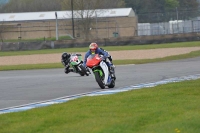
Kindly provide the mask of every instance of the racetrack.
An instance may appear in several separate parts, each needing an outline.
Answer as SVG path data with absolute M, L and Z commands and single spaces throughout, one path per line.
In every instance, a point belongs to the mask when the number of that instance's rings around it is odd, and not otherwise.
M 53 99 L 66 96 L 83 93 L 100 90 L 100 88 L 91 75 L 87 77 L 82 77 L 77 74 L 71 73 L 67 75 L 63 73 L 63 69 L 47 69 L 45 70 L 35 70 L 13 71 L 0 71 L 0 109 L 32 103 L 42 101 Z M 155 82 L 157 81 L 175 77 L 185 76 L 189 75 L 200 74 L 200 57 L 196 58 L 181 60 L 172 61 L 157 63 L 153 63 L 138 65 L 116 66 L 116 74 L 117 78 L 116 83 L 116 87 L 113 89 L 137 84 L 151 82 Z

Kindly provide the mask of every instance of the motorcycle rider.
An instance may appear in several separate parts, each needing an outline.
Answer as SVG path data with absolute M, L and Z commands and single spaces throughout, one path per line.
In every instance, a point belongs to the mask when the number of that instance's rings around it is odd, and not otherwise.
M 89 46 L 89 50 L 86 52 L 83 65 L 86 67 L 86 64 L 88 56 L 92 54 L 96 54 L 103 55 L 103 57 L 105 61 L 105 62 L 107 65 L 109 69 L 109 71 L 111 75 L 114 79 L 116 79 L 115 75 L 114 68 L 115 67 L 112 62 L 112 58 L 110 54 L 109 56 L 109 53 L 103 49 L 98 47 L 97 43 L 92 42 Z
M 68 52 L 63 52 L 61 58 L 61 63 L 65 66 L 64 71 L 67 75 L 69 72 L 73 72 L 75 71 L 71 68 L 70 67 L 70 60 L 71 54 L 66 53 Z

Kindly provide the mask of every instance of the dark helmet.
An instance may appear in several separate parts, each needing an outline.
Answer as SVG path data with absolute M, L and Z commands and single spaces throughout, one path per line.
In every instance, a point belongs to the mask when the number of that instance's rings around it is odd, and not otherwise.
M 61 57 L 63 61 L 64 60 L 70 59 L 69 58 L 70 56 L 71 55 L 66 52 L 63 52 Z

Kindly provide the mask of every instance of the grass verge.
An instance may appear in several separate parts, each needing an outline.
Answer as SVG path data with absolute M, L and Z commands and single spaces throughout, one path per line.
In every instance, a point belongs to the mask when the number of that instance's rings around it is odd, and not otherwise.
M 197 80 L 187 81 L 156 86 L 156 87 L 137 90 L 109 95 L 90 97 L 84 97 L 61 104 L 52 105 L 47 107 L 37 108 L 22 112 L 2 114 L 0 116 L 1 133 L 61 133 L 65 132 L 70 133 L 132 133 L 180 133 L 200 133 L 200 115 L 199 111 L 200 95 L 200 79 Z

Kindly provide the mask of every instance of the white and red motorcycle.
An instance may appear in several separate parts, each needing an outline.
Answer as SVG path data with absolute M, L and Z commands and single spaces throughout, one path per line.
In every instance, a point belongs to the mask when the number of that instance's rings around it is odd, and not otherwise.
M 109 69 L 102 57 L 101 55 L 96 54 L 92 54 L 87 58 L 87 62 L 86 65 L 88 68 L 91 74 L 92 72 L 94 76 L 96 80 L 96 81 L 101 88 L 104 89 L 106 85 L 107 86 L 110 88 L 113 88 L 115 85 L 115 78 L 112 78 L 111 74 L 109 73 Z

